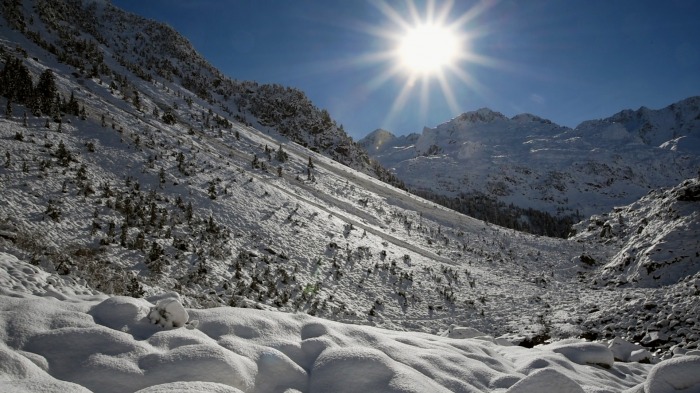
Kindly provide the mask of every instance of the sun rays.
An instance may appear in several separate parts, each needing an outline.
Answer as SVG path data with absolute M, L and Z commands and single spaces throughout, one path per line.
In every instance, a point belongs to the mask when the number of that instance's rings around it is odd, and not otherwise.
M 481 94 L 487 90 L 467 71 L 470 65 L 496 66 L 497 62 L 474 52 L 471 45 L 472 41 L 483 33 L 470 26 L 474 20 L 493 4 L 492 0 L 477 3 L 465 12 L 455 15 L 453 9 L 454 3 L 450 1 L 441 2 L 439 7 L 435 1 L 428 0 L 424 9 L 419 9 L 413 0 L 407 0 L 404 7 L 396 8 L 395 4 L 380 0 L 372 3 L 386 18 L 389 23 L 385 26 L 368 28 L 369 33 L 386 43 L 384 49 L 364 56 L 361 61 L 365 63 L 382 63 L 385 67 L 377 76 L 367 83 L 367 89 L 375 90 L 392 81 L 398 80 L 401 86 L 385 119 L 385 123 L 389 123 L 405 109 L 407 101 L 417 98 L 420 104 L 420 114 L 424 118 L 430 108 L 430 96 L 435 89 L 439 89 L 442 97 L 452 113 L 458 113 L 461 109 L 456 97 L 455 89 L 464 87 Z

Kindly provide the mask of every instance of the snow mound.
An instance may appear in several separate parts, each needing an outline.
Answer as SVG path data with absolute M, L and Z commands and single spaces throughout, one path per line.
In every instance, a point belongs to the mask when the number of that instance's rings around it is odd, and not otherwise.
M 241 390 L 223 384 L 197 381 L 195 382 L 179 382 L 169 383 L 153 386 L 138 391 L 135 393 L 242 393 Z
M 560 393 L 584 393 L 584 390 L 575 382 L 558 371 L 551 369 L 542 369 L 534 372 L 525 378 L 521 380 L 507 390 L 507 393 L 532 393 L 537 392 Z
M 578 364 L 602 361 L 598 348 L 589 343 L 570 343 L 565 346 L 567 357 L 542 349 L 499 345 L 493 340 L 442 337 L 423 333 L 399 332 L 327 321 L 306 315 L 224 307 L 209 309 L 184 309 L 177 299 L 158 297 L 156 306 L 143 299 L 115 297 L 102 301 L 66 301 L 29 295 L 23 299 L 0 294 L 0 391 L 97 392 L 212 392 L 219 393 L 242 392 L 482 392 L 581 391 L 620 391 L 640 386 L 651 365 L 632 363 L 606 370 Z M 165 325 L 183 324 L 189 315 L 201 322 L 196 329 L 163 329 L 152 324 L 149 315 L 155 312 Z M 659 378 L 670 378 L 661 371 Z
M 564 340 L 550 344 L 544 345 L 542 349 L 547 349 L 553 352 L 562 354 L 569 360 L 578 364 L 584 365 L 588 364 L 595 365 L 600 365 L 608 368 L 613 366 L 614 362 L 614 356 L 612 351 L 603 344 L 576 340 L 575 338 L 568 340 Z
M 614 355 L 615 360 L 626 362 L 631 362 L 650 361 L 653 355 L 646 349 L 638 345 L 630 343 L 627 341 L 620 338 L 616 338 L 611 340 L 608 346 Z
M 149 312 L 148 317 L 153 324 L 158 324 L 163 327 L 172 328 L 183 327 L 189 319 L 189 315 L 178 299 L 169 298 L 167 299 L 160 300 L 154 308 Z
M 644 387 L 646 393 L 671 393 L 680 391 L 687 392 L 700 392 L 700 356 L 683 356 L 666 360 L 656 365 L 650 372 Z
M 319 356 L 312 369 L 310 384 L 310 392 L 328 392 L 332 391 L 340 393 L 345 392 L 372 391 L 381 386 L 385 386 L 384 392 L 399 392 L 444 391 L 446 390 L 425 377 L 418 378 L 418 374 L 402 370 L 402 367 L 383 352 L 370 348 L 352 347 L 328 349 Z
M 448 332 L 447 336 L 451 338 L 473 338 L 486 336 L 487 335 L 476 329 L 469 327 L 451 327 Z
M 4 392 L 27 393 L 34 392 L 57 393 L 84 393 L 90 391 L 79 385 L 68 382 L 60 381 L 46 374 L 45 370 L 27 357 L 8 348 L 4 343 L 0 343 L 0 391 Z

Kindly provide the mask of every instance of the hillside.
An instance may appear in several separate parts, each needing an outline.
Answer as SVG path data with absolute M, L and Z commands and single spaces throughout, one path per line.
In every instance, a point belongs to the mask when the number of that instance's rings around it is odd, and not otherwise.
M 522 114 L 510 118 L 486 108 L 463 114 L 434 128 L 425 128 L 422 133 L 397 137 L 386 131 L 372 133 L 359 142 L 372 156 L 389 168 L 412 189 L 437 199 L 441 197 L 453 205 L 455 198 L 462 199 L 461 205 L 468 204 L 470 199 L 481 196 L 495 200 L 506 206 L 537 210 L 559 217 L 573 216 L 577 218 L 603 213 L 618 205 L 630 203 L 646 194 L 650 189 L 673 186 L 686 178 L 695 176 L 700 165 L 700 97 L 692 97 L 658 110 L 642 108 L 636 111 L 626 110 L 605 119 L 584 122 L 573 130 L 530 114 Z M 533 218 L 525 212 L 517 212 L 514 219 L 526 222 Z M 456 208 L 469 212 L 469 208 L 456 204 Z
M 687 180 L 675 187 L 664 190 L 653 190 L 638 201 L 628 206 L 615 208 L 611 213 L 592 216 L 589 220 L 579 223 L 575 228 L 578 233 L 573 239 L 580 242 L 587 242 L 600 245 L 599 250 L 605 250 L 607 245 L 613 244 L 612 250 L 615 255 L 603 254 L 598 259 L 607 262 L 600 273 L 599 281 L 608 285 L 619 285 L 630 284 L 649 287 L 672 284 L 700 270 L 700 228 L 699 224 L 700 178 Z
M 74 77 L 83 81 L 85 90 L 93 89 L 92 82 L 107 85 L 112 93 L 126 103 L 132 103 L 133 111 L 156 117 L 167 114 L 195 129 L 227 128 L 230 118 L 291 140 L 320 152 L 344 164 L 368 173 L 375 171 L 363 149 L 359 149 L 341 126 L 330 118 L 328 112 L 313 105 L 303 92 L 292 88 L 249 81 L 237 81 L 222 74 L 197 53 L 188 41 L 169 26 L 122 11 L 103 1 L 5 1 L 1 9 L 6 22 L 3 28 L 8 36 L 20 41 L 20 49 L 40 48 L 50 53 L 55 60 L 68 67 Z M 162 93 L 172 94 L 176 99 L 172 101 L 159 99 Z M 143 98 L 151 101 L 142 104 Z
M 344 142 L 339 125 L 324 128 L 324 112 L 301 104 L 311 113 L 275 111 L 293 101 L 272 99 L 295 90 L 229 80 L 212 68 L 172 29 L 122 12 L 104 2 L 45 1 L 3 2 L 4 21 L 0 28 L 0 106 L 7 109 L 0 121 L 0 291 L 0 391 L 97 391 L 178 391 L 356 390 L 393 391 L 541 391 L 543 386 L 604 391 L 647 388 L 695 362 L 698 339 L 698 269 L 677 270 L 666 281 L 645 285 L 606 286 L 607 269 L 624 241 L 604 243 L 582 231 L 574 241 L 535 236 L 485 223 L 413 195 L 377 179 L 377 167 Z M 688 251 L 698 247 L 678 234 L 698 223 L 691 207 L 672 206 L 683 217 L 668 238 L 680 239 Z M 207 88 L 214 77 L 237 89 L 228 97 Z M 674 222 L 675 215 L 661 215 L 653 225 L 664 228 Z M 661 337 L 654 321 L 668 321 Z M 699 381 L 671 379 L 691 387 Z M 340 371 L 349 371 L 347 379 L 335 379 Z M 368 385 L 356 386 L 359 375 Z

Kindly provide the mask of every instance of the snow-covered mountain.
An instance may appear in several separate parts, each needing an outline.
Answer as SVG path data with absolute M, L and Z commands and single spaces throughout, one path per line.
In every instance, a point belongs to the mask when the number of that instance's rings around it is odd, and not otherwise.
M 669 285 L 700 271 L 700 178 L 685 181 L 678 186 L 665 190 L 653 190 L 637 202 L 602 215 L 594 215 L 589 220 L 579 223 L 575 228 L 578 233 L 573 239 L 600 244 L 596 249 L 596 258 L 607 263 L 600 272 L 599 280 L 606 285 L 621 285 L 629 283 L 640 286 L 650 286 Z M 604 254 L 607 250 L 612 250 L 612 254 Z
M 601 214 L 618 205 L 630 203 L 646 194 L 650 189 L 675 185 L 683 179 L 695 176 L 700 166 L 700 97 L 692 97 L 659 110 L 641 109 L 636 111 L 626 110 L 606 119 L 585 122 L 574 129 L 567 128 L 530 114 L 523 114 L 510 118 L 486 108 L 463 114 L 434 128 L 425 128 L 422 133 L 397 137 L 384 130 L 375 131 L 359 142 L 373 157 L 392 170 L 411 189 L 429 191 L 433 194 L 454 198 L 463 195 L 485 195 L 521 208 L 532 208 L 560 216 Z
M 639 392 L 662 383 L 691 388 L 700 382 L 672 376 L 695 365 L 700 331 L 697 306 L 700 273 L 691 271 L 651 285 L 603 286 L 607 266 L 623 243 L 600 244 L 596 236 L 568 240 L 540 237 L 494 226 L 447 209 L 376 179 L 376 167 L 357 154 L 342 155 L 340 127 L 307 133 L 304 124 L 323 126 L 325 114 L 297 101 L 277 100 L 293 90 L 230 80 L 211 67 L 172 29 L 122 12 L 103 1 L 3 1 L 4 20 L 0 26 L 0 108 L 6 108 L 0 130 L 0 391 L 213 391 L 503 391 L 617 391 L 629 388 Z M 471 121 L 499 121 L 495 113 L 483 111 Z M 654 366 L 623 362 L 667 360 Z M 675 216 L 662 216 L 657 226 L 671 223 Z M 687 225 L 697 225 L 697 217 L 688 214 Z M 661 336 L 655 322 L 667 321 Z M 322 151 L 323 140 L 335 141 Z
M 30 47 L 39 47 L 53 54 L 59 62 L 71 66 L 75 77 L 86 81 L 89 90 L 91 78 L 109 84 L 109 89 L 126 102 L 133 103 L 133 110 L 143 113 L 152 109 L 149 105 L 142 106 L 139 100 L 149 98 L 162 115 L 169 113 L 196 129 L 228 125 L 226 117 L 284 137 L 315 150 L 354 168 L 370 173 L 374 170 L 365 152 L 359 149 L 338 123 L 331 119 L 327 111 L 314 106 L 302 91 L 274 84 L 259 84 L 253 81 L 238 81 L 225 76 L 197 53 L 188 41 L 169 26 L 119 10 L 106 1 L 36 1 L 4 1 L 2 11 L 5 21 L 3 30 L 14 29 L 8 37 L 23 35 L 22 39 L 28 39 Z M 166 102 L 158 99 L 158 93 L 171 90 L 180 102 Z M 205 113 L 197 113 L 191 110 L 195 99 L 206 103 Z M 134 84 L 145 84 L 146 90 Z

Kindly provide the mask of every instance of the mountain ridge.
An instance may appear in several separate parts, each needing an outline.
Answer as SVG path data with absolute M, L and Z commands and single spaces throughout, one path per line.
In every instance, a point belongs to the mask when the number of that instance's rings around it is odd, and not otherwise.
M 695 174 L 695 168 L 700 167 L 700 97 L 690 97 L 658 110 L 623 110 L 607 118 L 587 121 L 572 129 L 531 114 L 520 114 L 510 118 L 486 108 L 462 114 L 433 128 L 426 127 L 421 134 L 402 136 L 384 134 L 381 147 L 368 137 L 358 142 L 376 159 L 388 167 L 413 190 L 429 190 L 438 197 L 452 198 L 462 195 L 485 195 L 503 203 L 523 208 L 532 208 L 563 217 L 574 214 L 590 215 L 607 211 L 617 204 L 628 203 L 644 195 L 650 188 L 669 186 Z

